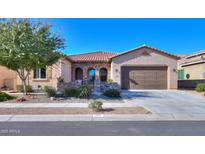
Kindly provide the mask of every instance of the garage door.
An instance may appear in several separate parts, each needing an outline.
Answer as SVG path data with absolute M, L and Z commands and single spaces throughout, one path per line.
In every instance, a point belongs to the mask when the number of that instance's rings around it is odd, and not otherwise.
M 143 67 L 129 66 L 125 66 L 121 68 L 121 81 L 122 89 L 167 89 L 167 67 Z

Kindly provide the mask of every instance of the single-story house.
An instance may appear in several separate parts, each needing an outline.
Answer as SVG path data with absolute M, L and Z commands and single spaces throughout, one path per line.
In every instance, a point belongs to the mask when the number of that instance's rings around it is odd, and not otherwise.
M 75 55 L 68 56 L 60 59 L 57 63 L 50 67 L 44 68 L 37 68 L 33 71 L 31 73 L 29 77 L 29 82 L 31 86 L 35 89 L 46 86 L 51 86 L 58 89 L 58 83 L 60 79 L 65 84 L 77 81 L 87 81 L 95 83 L 102 83 L 111 80 L 117 84 L 123 89 L 177 89 L 177 82 L 178 78 L 177 69 L 177 60 L 179 60 L 179 57 L 170 53 L 145 45 L 125 52 L 118 53 L 114 52 L 101 52 L 101 51 Z M 17 84 L 21 84 L 21 82 L 17 77 Z
M 195 88 L 197 83 L 205 83 L 205 50 L 202 50 L 202 51 L 191 53 L 193 54 L 181 56 L 181 58 L 178 62 L 178 71 L 179 87 L 182 88 Z

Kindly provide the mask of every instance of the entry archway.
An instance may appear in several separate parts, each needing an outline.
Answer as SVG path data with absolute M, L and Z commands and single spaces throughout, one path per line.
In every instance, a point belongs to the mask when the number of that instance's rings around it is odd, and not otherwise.
M 78 67 L 78 68 L 75 69 L 75 80 L 83 80 L 83 70 L 82 69 Z
M 89 68 L 87 72 L 87 79 L 90 81 L 95 81 L 95 76 L 96 72 L 94 68 Z
M 107 80 L 107 69 L 105 68 L 101 68 L 100 71 L 100 81 L 102 82 L 106 82 Z

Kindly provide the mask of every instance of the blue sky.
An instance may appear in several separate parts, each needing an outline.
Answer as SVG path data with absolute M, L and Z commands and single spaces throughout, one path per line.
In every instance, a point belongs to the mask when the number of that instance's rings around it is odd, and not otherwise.
M 139 46 L 145 44 L 157 48 L 170 52 L 174 54 L 187 54 L 204 49 L 205 49 L 205 19 L 120 19 L 122 18 L 114 19 L 98 19 L 93 18 L 85 19 L 80 19 L 70 18 L 68 19 L 50 19 L 49 21 L 54 27 L 53 31 L 58 31 L 66 41 L 66 48 L 62 51 L 67 54 L 76 54 L 95 51 L 112 51 L 116 52 L 125 51 Z

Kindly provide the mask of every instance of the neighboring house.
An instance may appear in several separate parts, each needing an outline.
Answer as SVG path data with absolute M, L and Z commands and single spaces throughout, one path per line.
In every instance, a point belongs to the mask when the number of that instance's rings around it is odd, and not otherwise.
M 43 88 L 45 86 L 51 86 L 57 89 L 59 79 L 63 80 L 65 85 L 68 83 L 74 83 L 80 81 L 82 82 L 87 81 L 85 82 L 99 83 L 98 85 L 94 84 L 94 86 L 99 86 L 99 84 L 106 82 L 109 79 L 111 79 L 123 89 L 177 89 L 177 60 L 179 60 L 179 57 L 161 50 L 147 46 L 143 46 L 124 52 L 120 53 L 110 52 L 93 52 L 82 54 L 67 56 L 67 58 L 61 58 L 57 63 L 50 67 L 38 69 L 38 68 L 31 72 L 29 78 L 29 82 L 31 86 L 35 89 Z M 17 79 L 17 84 L 21 84 L 21 80 Z
M 205 83 L 205 50 L 201 50 L 203 51 L 196 52 L 192 54 L 183 56 L 178 62 L 178 74 L 179 84 L 179 88 L 195 88 L 197 83 Z
M 0 66 L 0 89 L 8 90 L 11 89 L 15 89 L 16 85 L 16 73 L 13 71 L 6 68 L 7 67 Z

